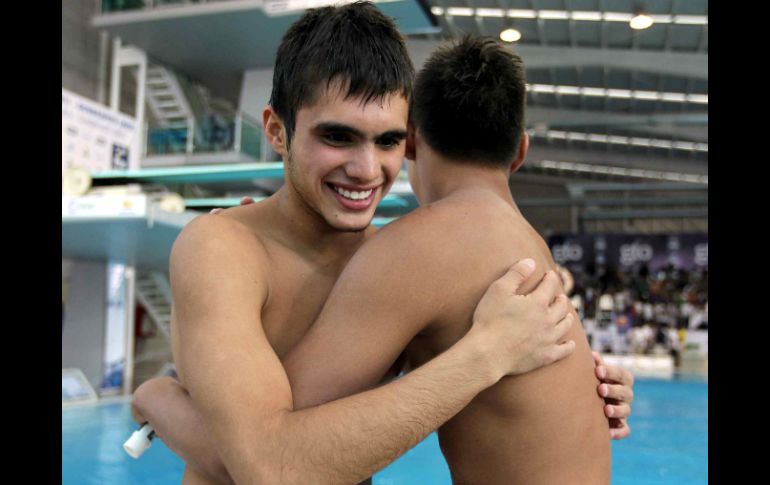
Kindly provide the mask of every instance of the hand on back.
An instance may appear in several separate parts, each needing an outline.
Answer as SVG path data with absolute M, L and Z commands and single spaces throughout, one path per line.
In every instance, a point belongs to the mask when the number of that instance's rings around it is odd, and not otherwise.
M 501 376 L 523 374 L 567 357 L 575 350 L 575 342 L 564 338 L 575 321 L 570 301 L 563 292 L 558 276 L 552 271 L 547 272 L 538 285 L 529 294 L 517 295 L 517 290 L 534 273 L 534 261 L 525 259 L 516 263 L 500 278 L 493 282 L 480 301 L 474 313 L 474 322 L 471 331 L 484 336 L 487 356 Z

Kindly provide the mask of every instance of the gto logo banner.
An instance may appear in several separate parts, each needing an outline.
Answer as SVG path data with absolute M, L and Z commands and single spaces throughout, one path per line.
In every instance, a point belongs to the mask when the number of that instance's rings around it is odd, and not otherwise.
M 603 234 L 575 235 L 561 234 L 552 236 L 547 240 L 555 261 L 573 271 L 584 271 L 597 265 L 610 269 L 634 270 L 644 265 L 654 272 L 670 265 L 679 269 L 690 270 L 708 267 L 708 234 L 677 233 L 665 235 Z

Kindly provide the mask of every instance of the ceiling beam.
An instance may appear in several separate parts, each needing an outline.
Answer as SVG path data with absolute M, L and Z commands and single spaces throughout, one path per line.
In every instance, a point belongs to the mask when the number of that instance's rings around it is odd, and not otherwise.
M 708 113 L 683 113 L 635 114 L 627 114 L 598 111 L 553 109 L 554 108 L 528 107 L 527 112 L 527 124 L 534 124 L 540 122 L 550 125 L 569 126 L 602 125 L 643 125 L 654 126 L 662 124 L 696 126 L 708 126 Z
M 613 69 L 623 69 L 631 71 L 648 72 L 708 80 L 708 55 L 700 53 L 663 52 L 642 50 L 554 47 L 522 44 L 514 47 L 524 60 L 527 70 L 535 69 L 561 67 L 602 66 Z M 413 39 L 407 39 L 407 45 L 416 69 L 421 68 L 427 58 L 440 44 L 439 42 Z
M 567 110 L 550 108 L 528 107 L 526 117 L 528 127 L 533 127 L 537 129 L 554 129 L 590 126 L 603 126 L 626 127 L 652 134 L 664 135 L 688 141 L 708 142 L 708 113 L 689 113 L 627 114 L 596 111 Z
M 574 147 L 570 149 L 543 145 L 534 138 L 525 161 L 525 168 L 528 164 L 534 168 L 536 161 L 549 160 L 553 161 L 583 163 L 639 169 L 644 169 L 668 172 L 675 172 L 699 175 L 708 175 L 708 160 L 694 159 L 687 157 L 645 155 L 640 153 L 626 153 L 620 150 L 590 149 Z

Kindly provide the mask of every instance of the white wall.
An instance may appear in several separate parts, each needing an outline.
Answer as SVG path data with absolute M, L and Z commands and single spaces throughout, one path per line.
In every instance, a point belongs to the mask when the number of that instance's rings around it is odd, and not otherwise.
M 99 53 L 100 40 L 98 31 L 91 26 L 90 22 L 95 12 L 96 3 L 92 0 L 70 0 L 62 2 L 62 87 L 93 100 L 98 101 Z
M 244 72 L 239 104 L 239 109 L 257 120 L 262 121 L 262 111 L 269 101 L 272 88 L 273 69 L 258 69 Z
M 75 261 L 71 267 L 65 305 L 65 319 L 62 332 L 62 368 L 80 368 L 93 387 L 98 390 L 102 378 L 103 370 L 106 311 L 106 264 L 102 262 L 82 261 Z

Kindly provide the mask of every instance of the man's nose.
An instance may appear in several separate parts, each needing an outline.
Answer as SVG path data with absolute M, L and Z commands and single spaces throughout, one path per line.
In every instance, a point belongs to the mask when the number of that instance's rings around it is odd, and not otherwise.
M 353 159 L 348 162 L 345 167 L 346 176 L 361 182 L 371 182 L 378 178 L 381 171 L 381 167 L 377 157 L 377 151 L 374 144 L 365 144 L 356 151 Z

